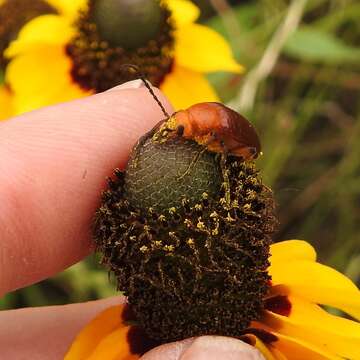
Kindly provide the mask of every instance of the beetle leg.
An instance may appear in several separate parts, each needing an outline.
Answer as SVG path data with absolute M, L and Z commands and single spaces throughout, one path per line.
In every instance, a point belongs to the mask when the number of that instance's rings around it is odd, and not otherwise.
M 259 154 L 256 148 L 254 147 L 244 146 L 238 148 L 234 154 L 236 156 L 241 160 L 239 161 L 247 161 L 252 160 L 257 158 Z
M 257 155 L 257 149 L 254 147 L 249 147 L 249 151 L 253 156 Z
M 211 132 L 210 135 L 205 144 L 202 144 L 203 148 L 198 152 L 192 160 L 186 171 L 177 179 L 180 180 L 188 174 L 193 166 L 195 165 L 201 155 L 207 150 L 207 146 L 216 139 L 216 134 L 215 132 Z M 181 126 L 184 130 L 184 128 L 181 124 L 178 128 L 178 130 Z
M 195 165 L 199 158 L 207 149 L 205 146 L 204 148 L 199 151 L 194 157 L 186 170 L 183 174 L 178 177 L 178 180 L 180 180 L 184 178 L 190 171 Z
M 183 136 L 184 132 L 184 127 L 183 125 L 179 125 L 176 130 L 177 137 L 178 136 Z

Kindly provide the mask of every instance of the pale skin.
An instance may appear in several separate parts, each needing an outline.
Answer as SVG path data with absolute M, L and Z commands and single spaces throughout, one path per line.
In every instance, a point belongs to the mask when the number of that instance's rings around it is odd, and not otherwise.
M 91 220 L 100 200 L 100 193 L 106 186 L 106 179 L 116 167 L 123 168 L 135 141 L 164 117 L 160 108 L 139 79 L 101 94 L 75 101 L 46 108 L 0 123 L 0 231 L 1 235 L 0 258 L 0 296 L 52 276 L 84 258 L 93 250 L 90 231 Z M 125 301 L 120 296 L 81 304 L 4 311 L 0 311 L 0 340 L 1 358 L 9 360 L 57 360 L 62 358 L 72 340 L 79 330 L 99 312 L 107 307 Z M 161 346 L 143 356 L 143 360 L 263 359 L 256 350 L 236 339 L 220 337 L 203 337 Z M 168 112 L 172 113 L 173 109 L 164 96 L 155 88 L 156 94 Z

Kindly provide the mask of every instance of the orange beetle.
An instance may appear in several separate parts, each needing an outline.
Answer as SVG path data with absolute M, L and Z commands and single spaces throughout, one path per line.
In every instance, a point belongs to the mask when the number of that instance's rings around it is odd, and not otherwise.
M 177 112 L 165 123 L 168 129 L 172 130 L 176 130 L 177 134 L 189 139 L 195 140 L 199 144 L 206 146 L 208 150 L 215 152 L 219 152 L 236 156 L 241 157 L 244 161 L 249 160 L 256 159 L 261 152 L 261 147 L 259 138 L 255 129 L 250 122 L 238 113 L 222 104 L 214 102 L 206 102 L 193 105 L 187 109 Z
M 221 153 L 225 155 L 229 154 L 239 157 L 244 161 L 249 160 L 256 159 L 261 152 L 261 147 L 259 138 L 255 129 L 249 121 L 238 113 L 222 104 L 215 102 L 210 102 L 200 103 L 190 106 L 188 109 L 179 111 L 170 116 L 161 103 L 144 77 L 140 76 L 145 85 L 159 106 L 167 119 L 161 121 L 148 133 L 138 140 L 137 146 L 144 142 L 149 135 L 153 137 L 153 140 L 163 142 L 167 138 L 170 132 L 176 131 L 176 134 L 195 141 L 199 144 L 205 146 L 210 151 Z M 125 65 L 134 69 L 139 72 L 138 68 L 133 65 Z
M 256 159 L 261 152 L 261 147 L 259 138 L 255 129 L 248 120 L 233 110 L 220 103 L 212 102 L 199 103 L 192 106 L 185 110 L 179 111 L 170 116 L 145 79 L 141 77 L 145 85 L 161 109 L 166 118 L 162 120 L 148 133 L 141 137 L 136 145 L 136 148 L 142 144 L 152 135 L 152 140 L 160 143 L 165 141 L 171 133 L 175 132 L 178 136 L 182 136 L 187 139 L 194 140 L 205 148 L 196 155 L 185 172 L 178 178 L 181 179 L 187 175 L 205 149 L 222 154 L 220 162 L 224 180 L 223 184 L 225 189 L 225 202 L 229 207 L 231 202 L 229 177 L 225 169 L 225 161 L 228 154 L 240 157 L 242 161 Z

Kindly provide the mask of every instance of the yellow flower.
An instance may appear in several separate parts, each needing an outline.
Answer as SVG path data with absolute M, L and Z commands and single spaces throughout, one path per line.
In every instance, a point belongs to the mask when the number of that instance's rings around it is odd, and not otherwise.
M 74 21 L 78 19 L 79 9 L 86 9 L 86 0 L 47 0 L 51 5 L 57 9 L 59 15 L 45 15 L 37 17 L 25 25 L 20 32 L 17 40 L 13 41 L 4 54 L 11 60 L 6 71 L 6 81 L 10 86 L 14 94 L 14 105 L 16 114 L 52 104 L 88 95 L 97 91 L 92 87 L 77 83 L 71 73 L 74 66 L 73 58 L 69 54 L 68 44 L 77 36 L 77 28 Z M 170 99 L 176 108 L 183 108 L 200 101 L 218 101 L 218 97 L 206 78 L 204 74 L 216 71 L 226 71 L 240 73 L 244 69 L 233 58 L 229 45 L 219 34 L 207 27 L 195 23 L 199 15 L 199 9 L 188 0 L 163 0 L 164 5 L 170 10 L 172 23 L 174 27 L 173 37 L 172 64 L 162 78 L 160 87 Z M 105 63 L 104 72 L 108 69 Z
M 316 254 L 312 246 L 306 242 L 298 240 L 290 240 L 272 245 L 269 272 L 272 278 L 270 293 L 265 300 L 265 310 L 260 321 L 252 323 L 240 338 L 258 348 L 267 360 L 305 360 L 346 359 L 353 360 L 360 359 L 360 324 L 356 320 L 360 320 L 360 291 L 348 278 L 331 268 L 316 262 Z M 124 360 L 137 359 L 155 344 L 150 344 L 144 335 L 139 344 L 140 329 L 128 323 L 129 312 L 126 305 L 109 308 L 100 314 L 79 333 L 66 355 L 64 360 L 92 360 L 109 359 Z M 350 320 L 328 313 L 319 305 L 327 305 L 344 311 L 355 320 Z
M 13 111 L 12 102 L 12 95 L 10 91 L 6 86 L 2 85 L 0 85 L 0 121 L 8 118 L 12 115 Z

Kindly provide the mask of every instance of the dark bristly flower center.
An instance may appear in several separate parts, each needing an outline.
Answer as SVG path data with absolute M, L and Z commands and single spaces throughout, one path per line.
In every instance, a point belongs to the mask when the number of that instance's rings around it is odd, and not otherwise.
M 4 51 L 8 46 L 12 40 L 16 39 L 18 33 L 22 26 L 32 19 L 40 15 L 54 13 L 57 11 L 49 5 L 46 1 L 40 0 L 6 0 L 0 7 L 0 69 L 6 67 L 6 61 L 3 56 Z
M 134 148 L 125 172 L 116 171 L 114 180 L 109 181 L 109 190 L 104 193 L 101 207 L 97 211 L 94 228 L 94 237 L 98 248 L 103 254 L 103 261 L 116 276 L 119 289 L 124 291 L 137 323 L 150 338 L 162 343 L 199 335 L 212 334 L 241 337 L 252 321 L 261 317 L 265 307 L 265 299 L 269 292 L 270 277 L 267 271 L 271 237 L 276 223 L 272 193 L 261 181 L 252 162 L 241 162 L 238 158 L 229 156 L 222 165 L 219 154 L 203 151 L 203 147 L 191 141 L 177 137 L 160 144 L 149 138 Z M 229 182 L 224 186 L 224 172 Z
M 162 9 L 158 0 L 125 0 L 121 1 L 117 0 L 93 0 L 91 14 L 92 20 L 97 26 L 99 35 L 103 40 L 108 41 L 109 45 L 114 47 L 119 46 L 129 50 L 144 46 L 151 40 L 157 38 L 161 29 L 162 21 Z
M 84 89 L 100 92 L 140 76 L 122 65 L 127 64 L 136 65 L 147 79 L 155 86 L 159 86 L 166 74 L 170 72 L 173 60 L 173 50 L 174 46 L 173 29 L 170 12 L 165 5 L 156 0 L 92 0 L 89 5 L 89 10 L 81 14 L 77 24 L 77 34 L 67 47 L 67 53 L 72 59 L 73 65 L 71 74 L 74 80 Z
M 142 328 L 138 326 L 132 326 L 129 331 L 127 336 L 131 354 L 143 355 L 144 354 L 149 351 L 153 348 L 161 344 L 160 342 L 151 338 L 149 338 Z

